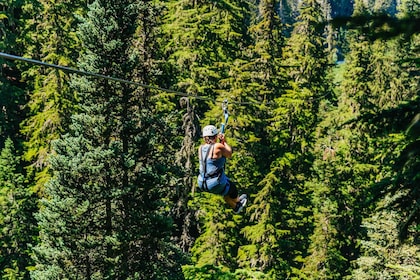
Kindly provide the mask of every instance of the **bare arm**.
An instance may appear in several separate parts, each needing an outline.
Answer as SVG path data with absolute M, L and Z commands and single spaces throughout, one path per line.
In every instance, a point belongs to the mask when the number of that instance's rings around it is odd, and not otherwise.
M 219 149 L 221 153 L 221 155 L 227 158 L 231 158 L 233 151 L 232 153 L 232 148 L 228 145 L 224 137 L 224 134 L 219 134 L 218 138 L 219 138 L 220 141 L 221 142 L 216 144 L 216 149 Z

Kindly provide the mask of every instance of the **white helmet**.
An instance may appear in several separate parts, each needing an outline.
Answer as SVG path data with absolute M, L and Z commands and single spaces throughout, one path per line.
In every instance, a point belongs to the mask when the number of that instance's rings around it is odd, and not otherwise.
M 203 137 L 210 136 L 214 136 L 218 134 L 218 130 L 215 126 L 211 125 L 208 125 L 203 128 Z

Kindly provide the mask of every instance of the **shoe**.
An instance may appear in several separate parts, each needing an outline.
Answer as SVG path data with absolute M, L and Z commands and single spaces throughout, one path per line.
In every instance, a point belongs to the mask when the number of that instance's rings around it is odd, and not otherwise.
M 235 213 L 237 214 L 241 212 L 245 206 L 247 202 L 247 196 L 246 194 L 242 194 L 239 198 L 239 201 L 236 206 L 234 210 Z
M 247 199 L 247 194 L 243 194 L 239 196 L 239 201 L 241 201 L 244 207 L 246 205 Z

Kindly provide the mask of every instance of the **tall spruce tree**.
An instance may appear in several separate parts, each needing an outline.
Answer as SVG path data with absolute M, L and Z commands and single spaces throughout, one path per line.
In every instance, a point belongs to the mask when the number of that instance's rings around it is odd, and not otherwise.
M 36 211 L 35 199 L 31 196 L 24 178 L 23 165 L 20 150 L 22 138 L 19 125 L 27 113 L 23 108 L 26 101 L 25 88 L 19 66 L 13 61 L 0 59 L 0 148 L 1 152 L 0 159 L 0 237 L 1 243 L 0 248 L 0 279 L 30 279 L 27 269 L 32 263 L 30 256 L 31 252 L 30 245 L 35 243 L 36 229 L 36 222 L 33 215 Z M 5 53 L 17 55 L 21 55 L 21 46 L 18 41 L 21 36 L 22 9 L 23 1 L 3 1 L 0 6 L 0 50 Z
M 153 93 L 149 89 L 98 79 L 83 77 L 73 77 L 72 84 L 80 96 L 80 113 L 73 116 L 70 133 L 54 143 L 55 156 L 50 159 L 55 175 L 48 184 L 42 209 L 38 216 L 41 230 L 40 243 L 36 248 L 36 270 L 31 274 L 35 279 L 177 279 L 181 272 L 177 252 L 169 242 L 171 221 L 165 214 L 170 205 L 164 204 L 171 178 L 166 165 L 171 146 L 167 146 L 170 135 L 163 117 L 154 112 L 150 99 Z M 152 2 L 98 0 L 89 5 L 87 16 L 81 19 L 79 36 L 84 50 L 79 61 L 79 69 L 135 81 L 146 84 L 153 84 L 155 77 L 155 64 L 153 58 L 156 8 Z
M 4 147 L 1 151 L 0 158 L 0 235 L 1 244 L 0 248 L 0 275 L 2 279 L 29 279 L 29 274 L 26 268 L 32 265 L 30 254 L 30 247 L 34 240 L 33 238 L 36 234 L 36 224 L 33 215 L 29 214 L 35 212 L 36 206 L 30 198 L 30 192 L 25 188 L 24 177 L 20 162 L 20 158 L 11 139 L 7 137 Z
M 176 240 L 183 252 L 189 252 L 193 245 L 194 240 L 197 236 L 194 234 L 197 230 L 198 222 L 194 215 L 195 211 L 188 203 L 192 196 L 194 196 L 196 192 L 195 190 L 196 186 L 195 141 L 200 133 L 194 107 L 190 103 L 189 99 L 186 97 L 180 98 L 180 103 L 182 107 L 186 107 L 186 111 L 182 118 L 183 122 L 181 127 L 184 131 L 184 136 L 182 141 L 182 145 L 176 155 L 176 164 L 180 170 L 180 184 L 177 186 L 175 194 L 173 198 L 176 202 L 172 211 L 172 216 L 175 223 L 174 234 L 173 238 Z
M 345 60 L 343 80 L 339 80 L 338 105 L 336 109 L 326 102 L 324 120 L 319 127 L 319 137 L 316 150 L 320 157 L 315 163 L 314 168 L 318 174 L 314 198 L 316 209 L 317 228 L 312 239 L 312 255 L 308 260 L 306 270 L 310 277 L 328 279 L 340 278 L 349 273 L 352 260 L 358 259 L 360 241 L 366 238 L 361 223 L 364 216 L 374 209 L 374 205 L 369 204 L 370 186 L 391 172 L 390 164 L 400 149 L 401 137 L 386 133 L 379 136 L 378 132 L 389 125 L 377 121 L 376 114 L 394 106 L 411 95 L 405 75 L 398 65 L 398 54 L 393 47 L 394 43 L 382 40 L 371 41 L 364 25 L 349 31 L 349 52 Z M 364 6 L 364 1 L 356 1 L 355 6 L 355 16 L 368 18 L 375 14 Z
M 253 40 L 248 48 L 244 50 L 243 55 L 233 66 L 231 72 L 235 73 L 233 91 L 237 100 L 246 104 L 235 108 L 237 119 L 235 138 L 238 142 L 240 157 L 236 164 L 245 170 L 238 174 L 237 180 L 244 186 L 248 186 L 251 202 L 247 211 L 250 215 L 251 225 L 243 227 L 242 232 L 245 238 L 244 244 L 239 248 L 238 257 L 238 263 L 240 267 L 253 271 L 257 274 L 263 272 L 267 272 L 267 267 L 271 261 L 267 259 L 270 253 L 266 251 L 273 243 L 264 241 L 271 238 L 270 234 L 259 227 L 259 223 L 267 223 L 267 216 L 258 212 L 265 212 L 268 205 L 272 203 L 271 197 L 261 198 L 263 192 L 258 184 L 268 172 L 270 163 L 273 159 L 273 154 L 269 147 L 269 134 L 266 129 L 270 115 L 268 113 L 273 104 L 273 100 L 284 92 L 285 76 L 280 67 L 284 40 L 281 19 L 275 8 L 278 2 L 274 1 L 261 1 L 257 8 L 248 31 Z
M 397 261 L 395 255 L 376 251 L 377 254 L 365 248 L 374 248 L 376 244 L 386 244 L 391 248 L 395 246 L 409 250 L 411 246 L 416 244 L 415 237 L 418 233 L 419 199 L 418 190 L 414 186 L 418 185 L 417 175 L 419 171 L 418 156 L 418 133 L 414 132 L 418 129 L 418 111 L 419 101 L 418 96 L 419 75 L 415 73 L 418 69 L 418 48 L 419 44 L 418 35 L 413 35 L 407 30 L 402 29 L 402 33 L 384 40 L 380 39 L 372 43 L 373 55 L 371 66 L 373 74 L 372 83 L 368 84 L 372 91 L 373 103 L 376 105 L 372 113 L 362 112 L 359 122 L 365 127 L 369 127 L 369 134 L 373 139 L 372 143 L 375 148 L 372 158 L 381 159 L 377 161 L 379 172 L 372 190 L 373 202 L 382 219 L 389 221 L 399 220 L 399 224 L 390 224 L 397 228 L 386 229 L 395 233 L 398 228 L 400 242 L 396 241 L 395 245 L 390 244 L 385 235 L 371 235 L 369 240 L 364 241 L 361 255 L 355 262 L 363 271 L 366 258 L 386 264 L 390 269 L 373 268 L 372 273 L 379 274 L 393 273 L 401 278 L 412 277 L 419 273 L 414 270 L 410 273 L 403 267 L 408 264 L 405 257 Z M 402 1 L 398 8 L 401 12 L 397 16 L 398 20 L 411 19 L 419 14 L 420 3 L 415 4 Z M 367 228 L 373 228 L 383 226 L 380 222 L 366 218 L 365 223 Z M 385 209 L 398 209 L 398 212 L 382 210 Z
M 379 210 L 381 217 L 391 221 L 399 220 L 399 223 L 395 225 L 399 239 L 404 241 L 395 245 L 399 247 L 416 245 L 415 237 L 418 233 L 419 194 L 417 189 L 418 181 L 417 175 L 419 171 L 418 156 L 418 119 L 419 97 L 418 93 L 419 75 L 415 73 L 418 69 L 418 56 L 419 36 L 404 32 L 386 40 L 377 40 L 371 45 L 375 49 L 372 65 L 374 76 L 373 81 L 370 85 L 375 96 L 375 102 L 377 109 L 372 113 L 364 113 L 358 121 L 365 126 L 369 126 L 370 133 L 374 139 L 377 154 L 374 158 L 380 158 L 380 167 L 377 178 L 378 183 L 374 184 L 372 188 L 372 202 Z M 361 269 L 366 266 L 365 259 L 393 264 L 391 270 L 398 274 L 405 274 L 399 271 L 400 267 L 394 265 L 395 257 L 391 255 L 373 254 L 365 247 L 375 247 L 375 244 L 390 243 L 383 235 L 373 235 L 370 240 L 364 241 L 365 246 L 361 255 L 355 262 Z M 403 3 L 398 8 L 401 12 L 397 15 L 399 19 L 415 17 L 416 11 L 407 7 L 413 8 L 412 3 Z M 366 219 L 367 228 L 377 227 L 374 220 Z M 379 275 L 383 269 L 378 267 L 372 272 Z M 398 208 L 398 212 L 383 211 L 383 208 L 394 210 Z M 420 6 L 417 4 L 417 14 Z
M 210 101 L 196 100 L 191 100 L 191 105 L 195 110 L 195 114 L 202 118 L 201 125 L 212 123 L 218 126 L 222 119 L 220 105 L 225 98 L 230 98 L 231 79 L 229 75 L 230 65 L 240 54 L 246 43 L 244 37 L 248 19 L 248 3 L 244 1 L 234 1 L 216 3 L 207 1 L 198 2 L 194 1 L 168 1 L 168 12 L 164 19 L 165 25 L 165 30 L 168 34 L 167 44 L 165 48 L 169 61 L 173 66 L 174 77 L 173 81 L 178 89 L 188 93 L 208 97 Z M 194 193 L 193 200 L 190 204 L 191 209 L 197 212 L 196 216 L 200 219 L 200 235 L 191 250 L 193 265 L 185 268 L 186 274 L 193 275 L 200 270 L 202 266 L 223 266 L 223 270 L 234 269 L 237 244 L 230 241 L 238 235 L 237 221 L 232 221 L 232 212 L 225 207 L 225 202 L 219 197 L 202 193 Z M 188 190 L 196 187 L 197 161 L 196 145 L 189 159 L 194 161 L 194 173 L 192 182 L 193 186 L 187 186 Z M 200 127 L 197 135 L 201 134 Z M 212 103 L 216 99 L 218 104 Z
M 222 92 L 225 96 L 227 85 L 220 82 L 229 75 L 229 63 L 237 57 L 245 43 L 243 35 L 246 31 L 248 2 L 239 0 L 217 3 L 206 1 L 199 2 L 193 1 L 174 1 L 167 2 L 168 11 L 164 18 L 164 30 L 167 37 L 167 43 L 165 49 L 169 61 L 172 65 L 175 79 L 173 81 L 179 89 L 187 93 L 200 95 L 215 99 Z M 212 105 L 200 100 L 197 108 L 199 115 L 203 115 Z
M 0 112 L 0 148 L 4 147 L 5 140 L 10 137 L 14 140 L 19 139 L 19 125 L 25 116 L 24 111 L 22 108 L 25 103 L 24 83 L 21 80 L 21 74 L 15 63 L 9 60 L 0 59 L 1 64 L 0 71 L 0 108 L 2 108 Z M 22 1 L 6 1 L 1 4 L 0 13 L 0 51 L 11 54 L 20 54 L 17 38 L 21 31 L 21 27 L 19 23 L 22 15 Z
M 363 204 L 367 188 L 373 179 L 374 166 L 369 161 L 368 148 L 370 143 L 368 135 L 363 129 L 350 128 L 341 125 L 360 115 L 361 110 L 370 110 L 371 91 L 368 86 L 372 78 L 370 64 L 372 54 L 369 42 L 363 39 L 364 34 L 355 32 L 350 39 L 349 45 L 351 49 L 345 60 L 343 81 L 337 80 L 341 85 L 338 92 L 338 105 L 336 109 L 326 102 L 323 107 L 327 113 L 319 127 L 317 149 L 318 158 L 313 165 L 318 177 L 314 184 L 314 201 L 316 210 L 315 215 L 317 227 L 312 238 L 312 255 L 308 259 L 306 270 L 309 278 L 326 279 L 335 279 L 340 278 L 349 273 L 350 262 L 358 256 L 358 238 L 362 237 L 363 233 L 361 226 Z M 364 8 L 355 6 L 358 13 L 365 12 Z
M 357 198 L 359 183 L 352 182 L 352 178 L 364 172 L 360 165 L 355 169 L 356 164 L 351 153 L 352 149 L 350 141 L 351 131 L 347 129 L 339 129 L 341 124 L 345 122 L 352 116 L 349 108 L 341 103 L 342 95 L 339 91 L 336 91 L 338 99 L 338 107 L 328 100 L 321 102 L 319 117 L 321 121 L 317 128 L 316 139 L 314 150 L 315 159 L 313 165 L 313 169 L 316 175 L 310 183 L 310 187 L 313 191 L 314 218 L 315 226 L 314 231 L 311 237 L 310 254 L 305 260 L 305 265 L 302 269 L 302 273 L 309 279 L 339 279 L 348 268 L 349 264 L 346 254 L 352 254 L 357 251 L 354 247 L 350 249 L 352 239 L 347 239 L 350 230 L 354 228 L 353 234 L 357 232 L 362 232 L 358 227 L 361 217 L 354 205 Z M 336 69 L 336 77 L 335 83 L 340 84 L 342 71 L 350 71 L 351 67 L 348 68 L 342 65 Z
M 315 1 L 303 1 L 299 9 L 300 13 L 297 19 L 292 36 L 287 42 L 283 55 L 283 63 L 292 67 L 288 69 L 290 83 L 284 93 L 274 99 L 274 107 L 272 121 L 268 128 L 272 158 L 269 171 L 260 184 L 261 189 L 257 194 L 253 205 L 248 207 L 255 224 L 244 229 L 245 235 L 251 243 L 248 249 L 258 256 L 253 266 L 258 266 L 274 278 L 283 278 L 289 275 L 298 275 L 302 260 L 306 256 L 308 248 L 308 238 L 312 227 L 310 205 L 310 194 L 305 184 L 305 177 L 310 175 L 311 150 L 310 143 L 313 138 L 313 128 L 317 121 L 316 114 L 318 110 L 319 98 L 326 94 L 325 75 L 327 58 L 323 48 L 322 29 L 317 28 L 323 20 L 321 6 Z
M 48 160 L 51 150 L 51 141 L 58 138 L 60 134 L 67 129 L 70 121 L 70 116 L 75 110 L 76 101 L 74 92 L 69 86 L 69 74 L 53 68 L 47 68 L 40 66 L 29 65 L 25 67 L 24 76 L 27 83 L 27 88 L 30 92 L 27 108 L 29 116 L 21 123 L 22 133 L 25 137 L 24 147 L 25 151 L 24 158 L 28 165 L 28 171 L 29 181 L 33 182 L 31 187 L 37 192 L 42 193 L 45 182 L 49 180 Z M 31 58 L 58 65 L 73 67 L 80 49 L 74 30 L 76 23 L 74 16 L 80 9 L 81 1 L 42 0 L 29 3 L 24 7 L 25 16 L 24 37 L 21 41 L 25 49 L 25 55 Z
M 272 154 L 269 148 L 269 138 L 266 128 L 270 116 L 269 111 L 274 99 L 280 95 L 283 91 L 286 78 L 282 69 L 282 48 L 284 44 L 283 26 L 277 12 L 273 7 L 277 6 L 275 1 L 261 1 L 257 7 L 252 7 L 253 12 L 246 36 L 248 43 L 242 50 L 241 56 L 234 61 L 230 68 L 230 76 L 225 80 L 230 86 L 230 97 L 233 103 L 230 107 L 232 121 L 227 135 L 231 137 L 237 154 L 231 162 L 234 178 L 244 187 L 250 188 L 249 192 L 253 193 L 258 190 L 257 184 L 268 170 Z
M 395 141 L 382 141 L 392 147 L 393 153 L 386 153 L 386 158 L 391 164 L 393 173 L 384 174 L 384 180 L 373 190 L 378 197 L 385 195 L 402 194 L 396 197 L 387 207 L 399 208 L 401 216 L 401 221 L 398 225 L 401 239 L 410 238 L 418 234 L 419 214 L 419 193 L 416 187 L 418 180 L 419 165 L 417 160 L 419 152 L 417 147 L 419 142 L 418 128 L 419 118 L 418 114 L 419 106 L 419 90 L 420 76 L 418 75 L 419 61 L 420 38 L 418 34 L 403 33 L 388 41 L 388 54 L 387 59 L 390 65 L 388 69 L 394 70 L 390 74 L 390 78 L 381 80 L 390 81 L 386 83 L 383 91 L 387 94 L 380 99 L 386 106 L 374 116 L 368 114 L 361 119 L 368 124 L 376 123 L 378 136 L 384 139 L 390 138 Z M 399 7 L 400 12 L 396 16 L 400 19 L 409 19 L 417 17 L 420 13 L 420 2 L 403 1 Z

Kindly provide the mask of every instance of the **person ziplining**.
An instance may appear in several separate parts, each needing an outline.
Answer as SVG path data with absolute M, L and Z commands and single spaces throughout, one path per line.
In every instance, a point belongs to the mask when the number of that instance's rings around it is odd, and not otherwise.
M 212 193 L 222 195 L 231 208 L 237 213 L 241 212 L 245 206 L 247 201 L 247 194 L 238 195 L 238 191 L 234 183 L 226 176 L 224 168 L 226 159 L 232 157 L 232 148 L 226 142 L 224 134 L 225 126 L 229 117 L 227 110 L 227 99 L 223 103 L 223 112 L 226 122 L 222 124 L 220 134 L 215 126 L 211 125 L 204 127 L 203 132 L 203 137 L 205 144 L 201 145 L 199 149 L 200 169 L 200 174 L 198 177 L 198 184 L 200 189 Z M 137 82 L 87 71 L 80 70 L 68 67 L 14 55 L 0 52 L 0 58 L 12 60 L 16 60 L 28 63 L 56 69 L 66 72 L 84 76 L 88 76 L 112 81 L 116 82 L 129 84 L 185 97 L 205 100 L 216 101 L 211 98 L 204 96 L 193 95 L 178 91 L 149 85 Z M 246 104 L 250 102 L 236 102 L 236 104 Z M 219 138 L 220 142 L 216 142 Z
M 201 190 L 216 194 L 222 195 L 230 207 L 237 213 L 243 210 L 247 201 L 247 194 L 238 195 L 238 191 L 234 183 L 226 176 L 224 168 L 226 159 L 232 157 L 232 148 L 226 142 L 224 134 L 224 130 L 228 119 L 227 104 L 226 99 L 223 103 L 223 111 L 225 118 L 225 123 L 222 124 L 220 133 L 214 125 L 209 125 L 203 128 L 203 137 L 205 144 L 201 145 L 199 149 L 200 169 L 200 174 L 198 177 L 198 185 Z M 145 88 L 157 90 L 185 97 L 193 98 L 197 99 L 215 101 L 209 97 L 192 95 L 174 90 L 162 88 L 114 77 L 86 71 L 79 70 L 64 66 L 53 64 L 0 52 L 0 58 L 15 60 L 57 69 L 67 72 L 84 76 L 88 76 L 139 86 Z M 245 104 L 248 102 L 235 102 L 238 104 Z M 220 142 L 216 142 L 219 138 Z
M 198 151 L 199 161 L 199 173 L 197 180 L 200 190 L 223 196 L 228 205 L 232 208 L 235 213 L 240 213 L 246 205 L 248 195 L 244 194 L 239 195 L 235 184 L 225 175 L 225 167 L 226 159 L 232 157 L 232 149 L 226 141 L 224 130 L 228 119 L 228 115 L 225 101 L 223 105 L 223 109 L 225 117 L 225 123 L 222 124 L 220 134 L 218 129 L 213 125 L 208 125 L 203 128 L 202 132 L 202 136 L 205 143 L 200 146 Z

